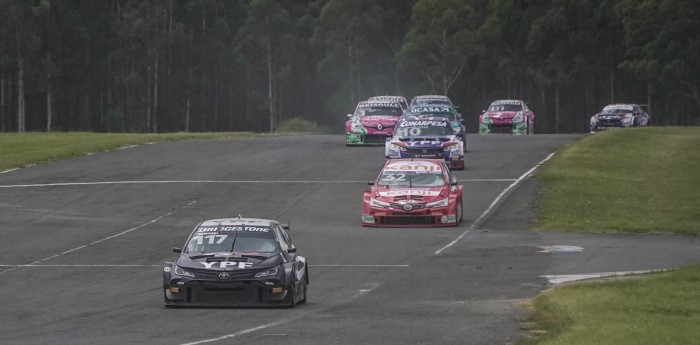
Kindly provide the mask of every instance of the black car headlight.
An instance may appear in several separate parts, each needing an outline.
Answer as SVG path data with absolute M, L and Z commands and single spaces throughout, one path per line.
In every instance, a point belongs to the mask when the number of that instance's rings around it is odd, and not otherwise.
M 190 272 L 185 270 L 178 266 L 177 265 L 174 271 L 174 272 L 176 275 L 185 277 L 194 278 L 195 276 L 194 274 Z
M 258 278 L 265 277 L 273 276 L 277 275 L 278 271 L 278 267 L 274 267 L 269 269 L 268 270 L 256 273 L 254 277 Z

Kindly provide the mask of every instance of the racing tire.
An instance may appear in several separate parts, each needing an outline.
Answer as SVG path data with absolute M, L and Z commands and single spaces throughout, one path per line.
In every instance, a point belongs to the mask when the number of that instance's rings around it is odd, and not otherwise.
M 463 218 L 463 204 L 461 199 L 458 204 L 457 211 L 458 212 L 456 226 L 458 225 L 462 222 Z
M 303 295 L 302 301 L 301 299 L 299 302 L 299 304 L 305 304 L 307 301 L 307 293 L 309 280 L 308 277 L 308 269 L 305 269 L 304 276 Z
M 296 301 L 295 297 L 296 293 L 296 289 L 294 288 L 294 284 L 292 283 L 291 287 L 288 292 L 289 297 L 287 302 L 286 300 L 286 307 L 291 309 L 296 307 Z

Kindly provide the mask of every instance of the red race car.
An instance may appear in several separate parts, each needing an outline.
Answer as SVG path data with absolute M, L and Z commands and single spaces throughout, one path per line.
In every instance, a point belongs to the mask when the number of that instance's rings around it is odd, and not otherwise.
M 422 227 L 457 226 L 462 219 L 463 211 L 462 193 L 463 187 L 456 179 L 443 160 L 433 159 L 388 159 L 375 181 L 369 183 L 373 187 L 364 193 L 362 212 L 362 225 L 374 227 L 400 227 L 413 226 Z

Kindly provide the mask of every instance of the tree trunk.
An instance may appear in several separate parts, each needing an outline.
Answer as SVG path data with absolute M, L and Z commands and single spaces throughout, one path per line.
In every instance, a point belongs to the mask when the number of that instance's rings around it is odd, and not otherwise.
M 609 103 L 611 104 L 615 102 L 614 99 L 615 99 L 614 94 L 615 96 L 614 83 L 614 70 L 612 67 L 610 70 L 610 96 Z
M 47 116 L 46 131 L 51 133 L 52 123 L 52 90 L 50 80 L 51 75 L 50 74 L 51 57 L 50 53 L 47 53 L 47 62 L 46 85 L 46 112 Z
M 354 105 L 355 101 L 354 87 L 354 83 L 353 60 L 353 48 L 350 39 L 347 46 L 348 48 L 348 71 L 350 91 L 350 106 Z
M 0 131 L 5 131 L 5 112 L 6 108 L 5 93 L 6 93 L 5 88 L 6 83 L 4 71 L 0 69 Z
M 560 111 L 560 82 L 558 77 L 557 79 L 555 89 L 555 133 L 559 133 Z
M 156 50 L 155 61 L 154 81 L 153 104 L 152 130 L 153 133 L 158 133 L 158 111 L 159 89 L 159 56 Z
M 18 87 L 17 85 L 18 93 L 17 116 L 18 125 L 17 123 L 17 128 L 19 133 L 25 132 L 25 117 L 24 78 L 24 67 L 23 58 L 20 51 L 19 46 L 19 34 L 18 37 Z
M 269 129 L 270 133 L 274 133 L 274 118 L 275 114 L 274 110 L 273 93 L 273 69 L 272 64 L 271 43 L 269 39 L 267 42 L 267 54 L 268 60 L 267 58 L 268 81 L 268 101 L 269 117 L 270 115 L 269 122 Z

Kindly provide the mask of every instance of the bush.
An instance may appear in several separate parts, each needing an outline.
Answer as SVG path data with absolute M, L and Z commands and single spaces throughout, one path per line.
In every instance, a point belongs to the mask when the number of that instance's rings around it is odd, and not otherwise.
M 298 117 L 294 118 L 282 121 L 277 127 L 276 133 L 306 133 L 321 134 L 330 133 L 331 131 L 328 127 L 320 126 L 314 122 Z

